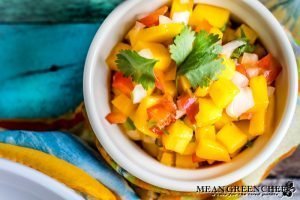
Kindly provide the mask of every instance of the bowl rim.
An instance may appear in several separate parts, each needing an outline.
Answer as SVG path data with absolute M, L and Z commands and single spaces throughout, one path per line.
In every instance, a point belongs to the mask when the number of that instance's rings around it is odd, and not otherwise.
M 93 129 L 99 141 L 110 156 L 123 168 L 136 177 L 146 182 L 159 187 L 167 189 L 187 192 L 185 191 L 195 192 L 195 185 L 202 185 L 219 186 L 231 184 L 245 177 L 261 166 L 271 155 L 276 149 L 285 136 L 293 118 L 294 112 L 296 108 L 298 89 L 298 74 L 296 71 L 296 59 L 291 45 L 286 34 L 280 24 L 268 9 L 259 1 L 248 0 L 242 1 L 249 7 L 257 9 L 259 13 L 264 13 L 265 21 L 268 21 L 273 24 L 276 35 L 280 40 L 280 43 L 287 52 L 289 65 L 288 70 L 290 70 L 289 75 L 289 83 L 288 87 L 289 91 L 286 103 L 285 111 L 281 122 L 276 130 L 276 137 L 272 137 L 258 155 L 249 162 L 238 169 L 225 175 L 207 180 L 193 181 L 186 181 L 170 180 L 170 177 L 161 177 L 157 174 L 153 174 L 146 170 L 144 170 L 139 167 L 129 159 L 124 156 L 120 156 L 120 151 L 115 147 L 113 148 L 112 142 L 103 136 L 108 133 L 107 132 L 96 119 L 97 113 L 95 109 L 95 103 L 91 97 L 93 93 L 93 63 L 97 56 L 96 54 L 99 44 L 104 43 L 105 38 L 101 37 L 107 32 L 106 27 L 111 25 L 112 22 L 117 23 L 114 19 L 123 14 L 129 9 L 142 2 L 144 0 L 128 0 L 119 5 L 107 18 L 103 23 L 97 32 L 90 47 L 86 60 L 84 71 L 84 83 L 83 87 L 84 93 L 84 100 L 87 112 L 87 115 Z M 174 171 L 179 170 L 174 167 Z

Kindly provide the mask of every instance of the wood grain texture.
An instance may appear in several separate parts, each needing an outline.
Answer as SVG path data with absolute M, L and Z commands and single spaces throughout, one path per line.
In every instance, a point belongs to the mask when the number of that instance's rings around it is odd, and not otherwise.
M 82 22 L 101 22 L 111 11 L 114 8 L 124 0 L 0 0 L 0 23 L 22 23 L 26 22 L 43 23 L 59 23 Z

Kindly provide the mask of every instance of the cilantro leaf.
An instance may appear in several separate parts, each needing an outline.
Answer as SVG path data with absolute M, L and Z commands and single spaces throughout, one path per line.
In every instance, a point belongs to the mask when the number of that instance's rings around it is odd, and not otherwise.
M 248 53 L 253 53 L 256 47 L 254 46 L 256 45 L 251 45 L 248 38 L 247 37 L 243 29 L 241 29 L 241 35 L 240 40 L 241 40 L 246 42 L 246 44 L 236 49 L 231 56 L 232 59 L 237 59 L 243 55 L 243 53 L 247 52 Z
M 179 68 L 177 73 L 180 75 L 185 75 L 190 82 L 194 89 L 198 86 L 205 87 L 210 85 L 211 81 L 216 80 L 218 74 L 223 70 L 224 66 L 222 65 L 223 59 L 219 58 L 219 54 L 221 53 L 222 47 L 217 43 L 219 40 L 219 35 L 210 34 L 205 31 L 201 31 L 201 32 L 197 34 L 194 43 L 194 47 L 191 53 Z
M 118 68 L 125 76 L 129 77 L 129 76 L 136 82 L 142 84 L 142 86 L 146 89 L 153 87 L 155 83 L 155 77 L 153 69 L 155 64 L 156 64 L 157 60 L 152 59 L 148 59 L 141 56 L 135 51 L 129 50 L 121 50 L 117 56 L 117 58 L 116 63 Z
M 185 26 L 181 33 L 177 36 L 176 37 L 174 41 L 174 44 L 170 46 L 170 49 L 171 57 L 176 63 L 178 65 L 182 64 L 191 52 L 193 48 L 193 44 L 195 39 L 195 32 L 190 29 L 192 28 Z

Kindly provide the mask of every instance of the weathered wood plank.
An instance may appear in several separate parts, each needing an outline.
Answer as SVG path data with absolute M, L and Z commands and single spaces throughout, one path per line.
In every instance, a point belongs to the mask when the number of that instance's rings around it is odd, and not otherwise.
M 33 118 L 50 118 L 60 116 L 76 108 L 83 100 L 82 84 L 83 68 L 86 55 L 90 44 L 99 24 L 67 24 L 63 25 L 0 25 L 0 65 L 1 69 L 0 78 L 0 119 L 24 118 L 28 119 Z
M 111 11 L 114 7 L 124 0 L 0 0 L 0 22 L 8 23 L 39 22 L 57 23 L 74 22 L 101 22 Z

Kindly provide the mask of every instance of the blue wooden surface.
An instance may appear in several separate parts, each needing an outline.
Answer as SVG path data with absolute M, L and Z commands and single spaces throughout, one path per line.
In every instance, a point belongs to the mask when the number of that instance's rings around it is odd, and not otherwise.
M 76 108 L 83 99 L 82 84 L 83 68 L 86 55 L 90 44 L 99 24 L 74 24 L 52 25 L 0 25 L 0 65 L 1 69 L 0 78 L 0 118 L 4 119 L 23 118 L 50 118 L 57 117 L 71 111 Z

